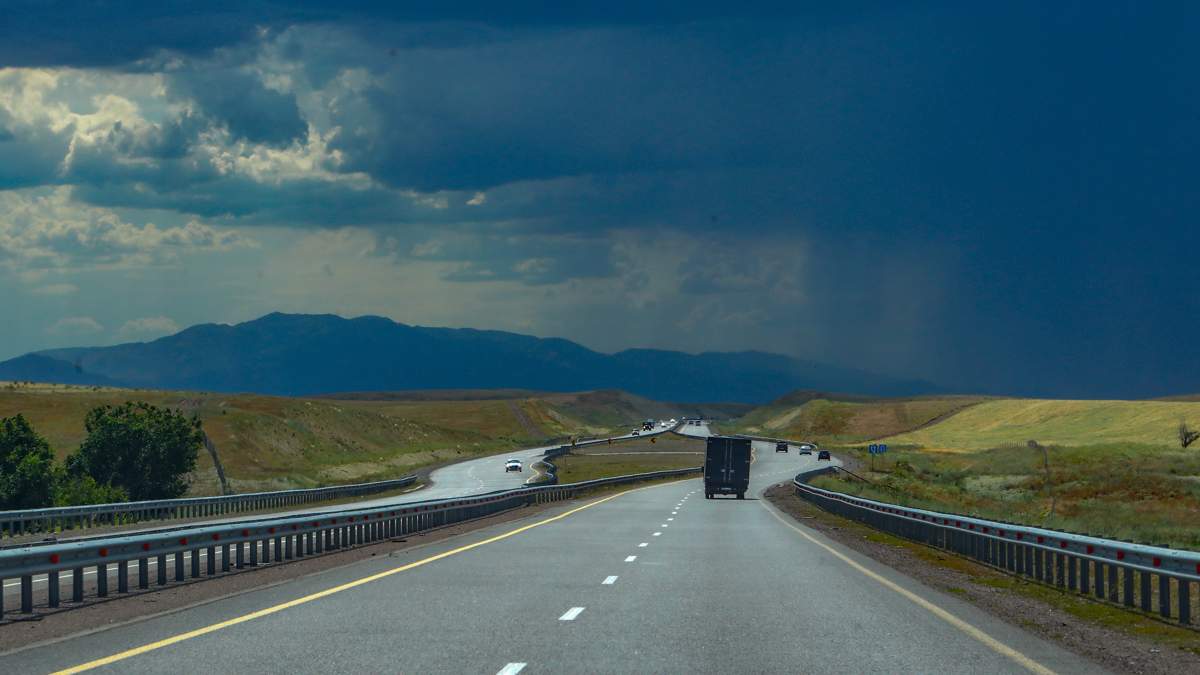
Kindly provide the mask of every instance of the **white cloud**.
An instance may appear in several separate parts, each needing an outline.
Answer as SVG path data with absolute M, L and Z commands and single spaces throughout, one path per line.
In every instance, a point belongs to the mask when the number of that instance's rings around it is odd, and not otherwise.
M 104 326 L 91 317 L 81 316 L 83 317 L 65 317 L 58 320 L 53 324 L 47 328 L 47 332 L 53 335 L 83 335 L 99 333 L 104 331 Z
M 159 226 L 150 222 L 139 224 L 128 222 L 112 210 L 73 202 L 68 187 L 0 192 L 0 266 L 22 274 L 39 269 L 142 266 L 172 260 L 184 251 L 225 250 L 254 244 L 236 231 L 216 228 L 194 220 L 180 226 Z
M 133 319 L 125 322 L 118 331 L 118 337 L 122 339 L 146 339 L 160 337 L 178 332 L 181 328 L 172 318 L 162 316 Z

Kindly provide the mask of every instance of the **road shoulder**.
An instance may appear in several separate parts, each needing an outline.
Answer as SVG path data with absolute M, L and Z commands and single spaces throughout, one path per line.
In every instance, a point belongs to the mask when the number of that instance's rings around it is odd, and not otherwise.
M 1018 626 L 1070 652 L 1112 671 L 1148 674 L 1190 672 L 1200 672 L 1200 633 L 1188 630 L 1013 577 L 948 553 L 903 540 L 826 512 L 797 496 L 790 484 L 784 483 L 769 488 L 763 496 L 778 510 L 800 525 L 928 586 L 959 599 L 1013 626 Z

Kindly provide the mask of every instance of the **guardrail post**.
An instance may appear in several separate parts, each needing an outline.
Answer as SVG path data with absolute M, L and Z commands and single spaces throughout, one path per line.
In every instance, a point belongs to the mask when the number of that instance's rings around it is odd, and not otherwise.
M 1090 580 L 1089 575 L 1092 562 L 1088 559 L 1084 558 L 1080 560 L 1080 567 L 1079 590 L 1081 594 L 1090 594 Z
M 107 564 L 101 563 L 96 566 L 97 597 L 107 597 L 108 593 L 108 571 Z
M 173 555 L 174 571 L 175 581 L 180 582 L 185 580 L 184 562 L 183 551 L 178 551 Z
M 201 549 L 197 548 L 192 550 L 189 552 L 190 562 L 190 575 L 192 579 L 199 577 L 201 573 L 200 570 L 200 555 Z
M 20 580 L 21 610 L 22 613 L 29 614 L 33 612 L 32 585 L 32 575 L 23 575 Z
M 243 569 L 245 562 L 245 542 L 240 542 L 236 544 L 236 569 Z
M 72 569 L 72 603 L 83 603 L 83 584 L 84 568 L 77 567 Z
M 210 545 L 206 551 L 206 574 L 209 576 L 213 576 L 216 572 L 215 568 L 216 564 L 216 549 L 215 545 Z
M 221 553 L 222 561 L 222 572 L 229 572 L 231 568 L 230 551 L 230 544 L 223 544 L 221 548 L 222 554 Z
M 138 587 L 141 589 L 146 589 L 149 587 L 148 574 L 148 559 L 144 557 L 138 560 Z
M 1095 597 L 1102 599 L 1106 598 L 1105 587 L 1105 570 L 1106 564 L 1098 561 L 1095 562 Z
M 156 559 L 157 585 L 162 586 L 167 584 L 167 557 L 165 553 L 163 554 L 159 554 Z
M 128 561 L 118 561 L 118 593 L 129 593 L 128 582 Z
M 53 571 L 48 573 L 48 605 L 52 608 L 56 608 L 60 606 L 60 575 L 58 571 Z M 2 598 L 0 598 L 0 616 L 3 612 Z M 2 588 L 2 580 L 0 580 L 0 588 Z M 3 592 L 0 592 L 0 596 L 2 596 Z
M 1190 589 L 1191 581 L 1180 577 L 1177 581 L 1178 585 L 1179 607 L 1179 622 L 1184 625 L 1189 625 L 1191 622 L 1191 611 Z
M 260 542 L 257 540 L 253 540 L 249 542 L 249 558 L 248 565 L 253 566 L 257 566 L 259 557 L 259 546 Z

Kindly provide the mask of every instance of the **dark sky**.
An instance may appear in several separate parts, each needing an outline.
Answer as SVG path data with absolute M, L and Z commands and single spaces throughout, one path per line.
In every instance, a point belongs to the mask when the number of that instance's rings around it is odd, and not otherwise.
M 497 328 L 573 339 L 604 352 L 645 345 L 691 351 L 757 349 L 931 381 L 960 391 L 1088 397 L 1141 397 L 1200 391 L 1197 205 L 1200 138 L 1200 9 L 1189 3 L 838 3 L 599 3 L 583 8 L 524 3 L 129 2 L 9 0 L 0 35 L 0 309 L 15 321 L 0 336 L 0 359 L 43 347 L 150 339 L 198 321 L 242 321 L 273 310 L 385 315 L 406 323 Z

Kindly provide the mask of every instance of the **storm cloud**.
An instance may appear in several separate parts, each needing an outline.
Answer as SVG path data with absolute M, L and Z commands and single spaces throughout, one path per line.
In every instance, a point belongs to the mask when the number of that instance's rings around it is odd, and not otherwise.
M 1001 393 L 1138 396 L 1188 391 L 1200 373 L 1187 336 L 1200 326 L 1200 294 L 1184 252 L 1200 246 L 1195 220 L 1200 101 L 1190 70 L 1200 59 L 1195 6 L 908 3 L 791 3 L 637 3 L 551 8 L 525 3 L 174 3 L 19 2 L 0 29 L 0 170 L 0 271 L 11 302 L 36 298 L 38 326 L 86 315 L 109 340 L 200 320 L 240 320 L 273 310 L 384 314 L 405 322 L 506 328 L 569 337 L 599 348 L 763 349 L 939 382 L 950 388 Z M 94 291 L 137 286 L 138 304 L 107 315 L 87 307 Z M 4 356 L 44 346 L 38 339 L 65 340 L 68 332 L 21 330 L 0 344 Z M 168 278 L 189 278 L 186 309 L 165 295 Z

